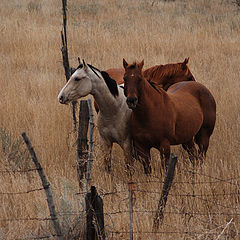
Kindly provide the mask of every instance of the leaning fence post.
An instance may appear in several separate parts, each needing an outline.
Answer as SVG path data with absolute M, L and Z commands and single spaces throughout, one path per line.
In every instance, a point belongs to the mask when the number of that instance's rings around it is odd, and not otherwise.
M 37 169 L 42 182 L 43 187 L 45 190 L 46 195 L 47 199 L 48 206 L 51 218 L 56 233 L 57 239 L 62 240 L 64 239 L 63 236 L 60 224 L 58 220 L 53 199 L 53 196 L 50 187 L 50 183 L 48 182 L 41 165 L 32 146 L 30 141 L 25 132 L 23 132 L 22 135 L 23 138 L 29 151 L 33 161 Z
M 163 212 L 167 202 L 167 198 L 173 181 L 175 168 L 177 161 L 177 156 L 176 156 L 173 154 L 170 155 L 170 156 L 168 168 L 164 181 L 163 187 L 158 206 L 157 210 L 155 214 L 153 227 L 153 231 L 157 231 L 159 227 L 159 222 L 161 221 L 162 224 L 163 218 Z
M 101 197 L 98 194 L 96 190 L 95 186 L 91 186 L 91 192 L 87 194 L 85 198 L 86 204 L 87 224 L 87 240 L 104 240 L 105 238 L 104 222 L 103 205 L 103 201 Z
M 88 152 L 88 142 L 87 138 L 89 121 L 89 112 L 87 100 L 80 100 L 79 119 L 78 137 L 77 144 L 77 171 L 80 190 L 82 187 L 85 193 L 87 190 L 86 183 L 84 183 L 85 179 L 86 176 L 85 176 L 87 168 Z
M 133 198 L 132 200 L 133 195 L 132 197 L 133 193 L 133 183 L 131 179 L 128 184 L 129 186 L 129 190 L 128 188 L 129 192 L 129 239 L 132 240 L 133 240 L 133 208 L 132 202 Z

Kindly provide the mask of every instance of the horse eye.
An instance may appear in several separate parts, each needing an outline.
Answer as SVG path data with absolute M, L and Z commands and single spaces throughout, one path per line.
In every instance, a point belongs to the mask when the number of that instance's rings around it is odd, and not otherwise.
M 76 77 L 75 80 L 76 81 L 80 81 L 80 78 Z

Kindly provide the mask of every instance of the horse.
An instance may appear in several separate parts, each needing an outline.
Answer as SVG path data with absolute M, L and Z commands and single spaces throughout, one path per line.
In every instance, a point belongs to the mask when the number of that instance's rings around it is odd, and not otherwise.
M 138 159 L 143 163 L 145 174 L 151 174 L 150 157 L 150 150 L 152 147 L 159 150 L 162 162 L 162 166 L 167 168 L 168 160 L 170 156 L 170 145 L 177 145 L 182 144 L 183 148 L 188 152 L 190 160 L 194 163 L 200 157 L 205 159 L 208 148 L 210 136 L 212 135 L 214 129 L 216 118 L 216 104 L 213 96 L 209 90 L 203 85 L 195 81 L 185 81 L 173 84 L 167 91 L 146 80 L 142 71 L 144 60 L 139 63 L 128 64 L 123 58 L 123 66 L 125 70 L 124 79 L 124 92 L 128 106 L 132 111 L 130 119 L 130 131 L 134 144 Z M 195 146 L 195 142 L 198 146 L 198 153 Z
M 83 63 L 81 63 L 71 76 L 69 80 L 59 93 L 58 99 L 61 104 L 67 104 L 70 102 L 86 96 L 91 93 L 99 108 L 99 112 L 97 122 L 100 138 L 101 150 L 102 148 L 106 171 L 110 172 L 111 166 L 111 155 L 113 142 L 120 145 L 124 152 L 125 160 L 127 167 L 131 166 L 132 160 L 132 148 L 129 127 L 129 121 L 131 112 L 126 103 L 126 97 L 124 96 L 123 89 L 118 86 L 115 80 L 112 79 L 105 71 L 101 71 L 88 63 L 87 65 L 83 59 Z
M 148 80 L 155 83 L 156 84 L 160 87 L 166 90 L 172 85 L 175 83 L 183 81 L 195 81 L 195 79 L 188 66 L 189 58 L 184 58 L 186 59 L 182 62 L 176 63 L 171 63 L 163 65 L 156 65 L 147 69 L 146 68 L 143 72 L 143 76 Z M 124 68 L 111 68 L 106 70 L 110 77 L 114 79 L 117 83 L 119 85 L 123 84 L 124 82 L 123 78 L 125 72 Z M 98 107 L 96 103 L 94 103 L 95 109 L 97 113 L 98 111 Z
M 146 68 L 143 72 L 143 76 L 148 80 L 155 83 L 161 87 L 165 90 L 167 90 L 172 84 L 183 81 L 195 81 L 195 79 L 188 66 L 189 58 L 190 57 L 186 58 L 185 58 L 183 62 L 164 64 L 166 65 L 156 65 L 147 69 Z M 116 81 L 118 85 L 125 83 L 123 79 L 125 72 L 124 68 L 112 68 L 105 70 L 109 75 L 112 78 Z
M 160 87 L 166 90 L 172 85 L 179 82 L 186 81 L 195 81 L 195 79 L 188 66 L 187 66 L 189 59 L 190 58 L 184 58 L 186 59 L 182 62 L 176 63 L 171 63 L 163 65 L 156 65 L 147 69 L 143 71 L 143 76 L 148 80 L 156 84 Z

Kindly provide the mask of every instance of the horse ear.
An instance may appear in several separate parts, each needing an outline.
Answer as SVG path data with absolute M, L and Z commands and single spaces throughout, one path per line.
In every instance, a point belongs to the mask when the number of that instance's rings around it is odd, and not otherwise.
M 182 64 L 182 68 L 183 70 L 186 69 L 187 63 L 188 65 L 189 58 L 190 57 L 186 58 L 185 58 L 184 62 Z
M 79 66 L 81 63 L 80 57 L 79 56 L 78 58 Z
M 189 60 L 189 56 L 187 59 L 186 57 L 183 63 L 184 63 L 186 66 Z
M 128 64 L 124 58 L 123 59 L 123 67 L 126 69 L 128 65 Z
M 86 70 L 87 70 L 88 67 L 83 58 L 83 69 Z
M 144 60 L 142 60 L 138 65 L 138 67 L 141 71 L 142 69 L 144 64 Z

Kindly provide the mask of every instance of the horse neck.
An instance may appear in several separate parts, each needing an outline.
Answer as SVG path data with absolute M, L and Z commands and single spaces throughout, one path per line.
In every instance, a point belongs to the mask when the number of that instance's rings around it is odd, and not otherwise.
M 119 99 L 119 96 L 114 97 L 108 88 L 103 79 L 98 79 L 94 81 L 93 80 L 92 94 L 95 100 L 98 105 L 100 112 L 104 114 L 111 114 L 111 115 L 117 111 L 122 103 L 121 99 Z
M 165 98 L 168 98 L 167 94 L 164 90 L 160 88 L 158 89 L 154 89 L 154 87 L 145 79 L 143 79 L 141 83 L 139 95 L 140 96 L 139 101 L 136 108 L 136 113 L 141 115 L 145 115 L 146 113 L 147 112 L 151 110 L 149 107 L 149 103 L 157 104 L 159 107 L 165 103 Z

